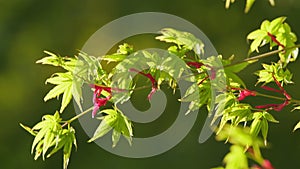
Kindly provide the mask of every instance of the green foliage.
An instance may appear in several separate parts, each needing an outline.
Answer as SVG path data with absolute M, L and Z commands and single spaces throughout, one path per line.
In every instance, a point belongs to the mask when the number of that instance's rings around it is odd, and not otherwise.
M 199 86 L 193 85 L 189 87 L 184 95 L 179 101 L 184 102 L 189 102 L 189 109 L 187 113 L 185 114 L 187 114 L 200 108 L 204 105 L 208 103 L 211 97 L 211 94 L 210 83 L 206 82 L 207 83 L 204 83 Z
M 73 71 L 77 63 L 77 59 L 76 58 L 66 57 L 62 57 L 53 53 L 52 53 L 48 51 L 44 51 L 48 56 L 45 57 L 37 61 L 36 62 L 36 63 L 49 65 L 61 67 L 68 71 Z
M 245 88 L 246 88 L 246 84 L 243 81 L 237 74 L 238 73 L 243 70 L 250 64 L 256 62 L 254 61 L 249 61 L 236 64 L 233 64 L 231 63 L 233 58 L 232 56 L 230 59 L 226 60 L 223 61 L 224 69 L 227 79 L 228 85 L 231 86 L 239 87 L 241 86 Z
M 255 1 L 256 0 L 246 0 L 246 3 L 244 12 L 247 13 L 249 12 Z M 230 4 L 235 2 L 235 0 L 226 0 L 225 7 L 228 9 L 230 6 Z M 275 0 L 269 0 L 270 5 L 274 6 L 275 4 Z
M 216 137 L 217 140 L 220 141 L 225 141 L 235 145 L 237 145 L 245 147 L 249 147 L 253 146 L 258 147 L 262 147 L 263 145 L 263 143 L 261 139 L 252 135 L 250 132 L 250 128 L 248 127 L 241 127 L 240 125 L 236 126 L 229 125 L 225 125 L 222 130 Z
M 300 128 L 300 122 L 298 122 L 295 126 L 293 130 L 294 131 L 295 131 Z
M 59 150 L 62 149 L 63 151 L 63 160 L 64 158 L 63 168 L 66 169 L 68 165 L 70 156 L 71 155 L 72 147 L 74 144 L 76 148 L 77 147 L 75 135 L 75 131 L 72 127 L 68 126 L 68 129 L 64 129 L 60 124 L 62 122 L 58 112 L 57 112 L 53 115 L 47 115 L 43 116 L 42 121 L 38 123 L 32 128 L 25 126 L 22 124 L 20 124 L 21 126 L 22 127 L 35 137 L 33 142 L 32 144 L 31 153 L 33 153 L 35 149 L 35 155 L 34 159 L 37 160 L 42 154 L 42 158 L 45 159 L 45 156 L 50 148 L 52 147 L 52 151 L 48 153 L 47 158 L 48 158 L 54 154 Z
M 142 50 L 144 51 L 139 51 L 130 56 L 125 59 L 114 68 L 111 73 L 112 78 L 112 82 L 111 86 L 114 88 L 122 89 L 126 90 L 121 92 L 116 91 L 113 96 L 114 103 L 122 103 L 128 100 L 136 86 L 132 79 L 134 79 L 134 76 L 139 76 L 135 73 L 128 70 L 133 67 L 137 71 L 142 73 L 151 75 L 155 80 L 157 89 L 160 89 L 160 86 L 165 83 L 172 89 L 175 91 L 177 84 L 177 80 L 181 79 L 185 75 L 188 73 L 183 71 L 187 68 L 185 62 L 174 59 L 174 54 L 165 52 Z
M 200 108 L 204 105 L 207 105 L 207 110 L 209 111 L 212 109 L 211 104 L 214 100 L 213 96 L 216 94 L 212 92 L 222 92 L 226 87 L 226 77 L 225 73 L 223 69 L 222 60 L 222 56 L 220 55 L 218 56 L 212 56 L 205 59 L 200 59 L 195 62 L 198 63 L 202 64 L 202 66 L 196 69 L 193 73 L 195 73 L 194 79 L 187 79 L 189 80 L 197 83 L 197 85 L 193 85 L 189 87 L 186 91 L 184 95 L 179 101 L 184 102 L 190 102 L 189 107 L 187 114 L 192 111 L 196 110 Z
M 279 53 L 280 63 L 282 63 L 284 67 L 285 66 L 290 62 L 294 61 L 297 59 L 298 53 L 298 48 L 294 47 L 297 40 L 295 33 L 291 32 L 291 30 L 290 26 L 286 23 L 285 24 L 286 17 L 279 17 L 271 21 L 267 20 L 263 21 L 260 27 L 260 29 L 258 29 L 248 34 L 247 39 L 252 40 L 253 40 L 250 47 L 250 53 L 256 51 L 258 52 L 259 47 L 261 47 L 267 44 L 269 44 L 271 49 L 274 47 L 278 47 L 279 50 L 283 50 L 285 51 Z
M 152 94 L 160 89 L 161 85 L 167 85 L 173 92 L 177 92 L 177 85 L 182 80 L 194 85 L 189 86 L 179 101 L 189 103 L 187 114 L 205 106 L 210 113 L 207 117 L 212 117 L 211 125 L 215 125 L 216 139 L 220 141 L 225 141 L 232 144 L 230 151 L 224 158 L 224 167 L 219 167 L 214 169 L 249 169 L 247 157 L 262 165 L 263 158 L 260 152 L 260 148 L 266 146 L 269 127 L 269 123 L 279 123 L 271 114 L 271 110 L 280 110 L 285 106 L 293 102 L 298 105 L 293 109 L 299 109 L 300 102 L 291 98 L 282 86 L 292 83 L 292 74 L 287 68 L 288 63 L 297 59 L 298 49 L 295 45 L 297 38 L 285 21 L 286 17 L 280 17 L 270 21 L 266 20 L 261 25 L 260 29 L 253 31 L 246 38 L 253 41 L 250 46 L 250 53 L 257 51 L 261 47 L 269 43 L 271 51 L 275 46 L 278 50 L 241 61 L 235 62 L 232 57 L 225 59 L 220 55 L 203 58 L 204 46 L 203 42 L 190 33 L 168 28 L 163 29 L 156 39 L 169 44 L 167 51 L 163 52 L 158 50 L 142 50 L 135 53 L 132 46 L 126 43 L 120 45 L 116 53 L 98 57 L 81 52 L 73 58 L 60 56 L 46 51 L 47 56 L 37 61 L 37 63 L 61 67 L 67 71 L 55 73 L 45 82 L 55 85 L 44 98 L 44 102 L 63 95 L 60 111 L 61 114 L 73 97 L 82 113 L 66 121 L 62 121 L 58 111 L 53 115 L 44 115 L 41 121 L 32 128 L 20 124 L 23 128 L 35 137 L 32 146 L 32 154 L 35 150 L 35 160 L 40 156 L 44 159 L 53 155 L 59 150 L 63 150 L 64 169 L 67 168 L 73 145 L 77 148 L 74 128 L 70 126 L 72 122 L 93 109 L 93 115 L 99 110 L 102 116 L 98 118 L 101 122 L 88 142 L 92 142 L 111 132 L 112 147 L 116 147 L 122 136 L 132 145 L 133 127 L 131 122 L 118 108 L 119 103 L 124 103 L 130 99 L 140 75 L 147 78 L 146 85 L 151 84 L 152 90 L 148 96 L 150 100 Z M 280 90 L 267 87 L 263 89 L 283 94 L 287 98 L 280 98 L 262 94 L 248 89 L 243 81 L 237 74 L 245 69 L 248 65 L 277 52 L 280 58 L 279 62 L 270 64 L 262 64 L 263 68 L 255 73 L 258 77 L 257 83 L 265 84 L 275 82 Z M 260 96 L 284 100 L 284 104 L 269 104 L 254 107 L 250 104 L 243 101 L 248 96 L 258 97 Z M 94 93 L 93 107 L 84 111 L 81 108 L 83 84 L 89 84 Z M 115 103 L 113 109 L 101 109 L 107 101 Z M 255 0 L 247 0 L 245 12 L 249 11 Z M 114 62 L 113 67 L 106 68 L 101 61 L 105 63 Z M 227 7 L 235 0 L 226 0 Z M 300 122 L 294 127 L 294 131 L 300 128 Z M 275 2 L 270 0 L 271 5 Z M 283 107 L 275 107 L 279 105 Z
M 94 135 L 88 142 L 92 142 L 99 138 L 103 136 L 113 129 L 112 136 L 112 147 L 116 146 L 119 140 L 121 135 L 122 135 L 126 138 L 130 145 L 131 145 L 133 133 L 131 121 L 119 110 L 115 109 L 104 109 L 99 113 L 106 114 L 102 117 L 98 119 L 102 120 L 95 132 Z
M 46 83 L 50 83 L 56 85 L 53 89 L 50 90 L 44 98 L 44 101 L 48 101 L 50 99 L 57 97 L 62 94 L 63 94 L 61 106 L 60 110 L 61 114 L 63 111 L 70 102 L 72 98 L 72 94 L 73 82 L 72 76 L 70 72 L 66 72 L 68 73 L 58 73 L 54 74 L 54 76 L 46 80 Z
M 230 147 L 230 153 L 227 154 L 224 158 L 224 160 L 223 160 L 226 165 L 225 169 L 244 169 L 248 168 L 248 163 L 247 158 L 244 152 L 244 148 L 240 146 L 236 145 L 234 145 Z
M 74 72 L 75 76 L 74 75 L 75 78 L 74 79 L 82 80 L 87 83 L 89 84 L 94 83 L 101 84 L 105 84 L 106 86 L 108 80 L 107 73 L 102 67 L 98 58 L 94 56 L 91 56 L 86 53 L 82 52 L 81 51 L 78 55 L 78 62 L 79 62 Z
M 264 85 L 271 82 L 275 82 L 274 81 L 273 75 L 277 80 L 278 81 L 283 83 L 281 84 L 289 84 L 293 83 L 292 80 L 292 74 L 287 68 L 283 68 L 280 64 L 276 63 L 272 63 L 271 65 L 266 64 L 262 64 L 262 65 L 264 69 L 260 70 L 255 73 L 258 77 L 258 82 L 256 83 L 263 83 Z
M 118 49 L 117 53 L 115 53 L 111 55 L 106 55 L 102 57 L 101 56 L 101 60 L 104 60 L 108 62 L 119 62 L 123 61 L 126 57 L 134 52 L 134 50 L 132 46 L 126 43 L 122 44 L 124 45 L 119 45 L 119 49 Z
M 229 93 L 225 93 L 225 94 L 219 96 L 219 99 L 217 96 L 216 102 L 220 104 L 217 105 L 224 105 L 223 107 L 217 106 L 215 117 L 215 121 L 217 118 L 221 117 L 221 119 L 219 127 L 217 131 L 216 130 L 217 135 L 224 130 L 224 127 L 229 123 L 233 126 L 238 126 L 241 122 L 245 125 L 250 122 L 251 122 L 250 129 L 250 134 L 254 136 L 256 138 L 261 131 L 261 133 L 265 142 L 266 145 L 267 143 L 267 139 L 268 131 L 269 127 L 268 122 L 278 123 L 278 122 L 272 115 L 265 111 L 257 111 L 252 108 L 251 105 L 243 103 L 239 103 L 234 95 Z
M 162 35 L 155 38 L 157 39 L 168 43 L 173 43 L 177 45 L 177 50 L 183 48 L 188 50 L 192 50 L 199 56 L 203 54 L 204 52 L 204 45 L 202 41 L 194 36 L 193 34 L 186 32 L 178 31 L 170 28 L 166 28 L 159 32 L 163 34 Z M 174 49 L 174 46 L 173 48 L 171 51 L 175 50 Z
M 252 118 L 253 120 L 250 127 L 250 133 L 255 137 L 261 132 L 262 135 L 264 140 L 265 146 L 267 143 L 267 138 L 269 127 L 268 122 L 279 123 L 279 121 L 275 120 L 275 119 L 272 115 L 267 112 L 254 112 Z
M 77 67 L 79 63 L 76 58 L 62 57 L 49 52 L 45 51 L 46 54 L 50 55 L 39 60 L 35 63 L 47 64 L 48 65 L 58 66 L 63 68 L 68 71 L 67 72 L 61 73 L 56 73 L 51 77 L 46 80 L 46 83 L 48 83 L 56 85 L 52 90 L 50 90 L 44 98 L 45 102 L 62 94 L 63 94 L 60 111 L 61 114 L 63 111 L 70 102 L 73 94 L 73 96 L 77 104 L 80 105 L 80 102 L 82 93 L 81 88 L 83 81 L 79 78 L 75 78 L 73 72 L 75 71 L 76 65 Z
M 56 144 L 52 151 L 47 155 L 47 159 L 48 158 L 58 151 L 58 150 L 62 150 L 63 152 L 63 162 L 64 160 L 63 167 L 65 169 L 67 169 L 69 162 L 69 160 L 71 155 L 73 144 L 77 149 L 77 146 L 75 134 L 75 130 L 71 127 L 68 128 L 70 129 L 62 129 L 56 139 L 58 140 L 55 140 Z
M 263 157 L 261 156 L 260 147 L 264 147 L 262 142 L 261 139 L 256 136 L 253 136 L 249 127 L 233 126 L 225 125 L 222 131 L 216 137 L 217 140 L 221 141 L 225 141 L 230 143 L 233 144 L 230 148 L 230 152 L 225 156 L 223 161 L 225 165 L 224 169 L 248 169 L 248 158 L 260 163 L 263 161 Z M 216 169 L 220 169 L 223 167 L 219 167 L 217 168 L 213 168 Z

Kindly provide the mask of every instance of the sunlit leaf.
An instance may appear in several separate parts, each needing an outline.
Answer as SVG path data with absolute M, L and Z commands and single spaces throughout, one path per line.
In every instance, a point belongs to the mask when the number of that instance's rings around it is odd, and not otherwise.
M 34 160 L 37 160 L 39 158 L 43 151 L 43 141 L 41 141 L 36 145 L 35 149 L 35 153 Z
M 300 122 L 298 122 L 295 126 L 293 130 L 294 131 L 295 131 L 300 128 Z
M 255 73 L 258 77 L 258 82 L 256 83 L 261 83 L 261 82 L 265 84 L 269 83 L 274 81 L 273 75 L 279 82 L 283 82 L 288 84 L 289 83 L 293 83 L 292 80 L 292 76 L 293 76 L 290 71 L 286 68 L 284 68 L 278 63 L 273 63 L 270 65 L 266 64 L 262 64 L 262 65 L 264 69 L 260 70 Z
M 50 129 L 45 133 L 43 141 L 43 157 L 45 157 L 45 156 L 47 152 L 47 151 L 51 145 L 51 143 L 54 141 L 55 135 L 54 131 L 55 132 L 53 128 L 52 128 Z
M 246 0 L 245 13 L 248 13 L 255 1 L 256 0 Z
M 279 17 L 275 19 L 270 22 L 270 25 L 267 29 L 267 31 L 271 33 L 272 34 L 276 34 L 281 26 L 283 26 L 283 23 L 286 19 L 286 17 Z
M 128 55 L 120 54 L 115 54 L 111 55 L 106 55 L 102 57 L 101 56 L 101 60 L 102 60 L 110 62 L 119 62 L 123 61 L 126 57 Z
M 236 73 L 237 73 L 245 69 L 250 63 L 251 62 L 244 62 L 242 63 L 236 64 L 229 67 L 225 67 L 225 70 L 230 71 Z
M 273 6 L 275 6 L 275 0 L 269 0 L 269 3 Z
M 225 169 L 246 169 L 248 168 L 248 164 L 247 157 L 244 152 L 244 147 L 238 146 L 239 145 L 234 145 L 230 147 L 230 151 L 224 158 L 224 160 L 223 160 L 226 165 Z
M 20 126 L 34 136 L 36 136 L 37 133 L 35 131 L 34 132 L 32 128 L 31 130 L 31 128 L 20 123 L 19 124 Z
M 35 137 L 35 138 L 32 144 L 31 152 L 32 154 L 35 147 L 42 139 L 49 130 L 49 128 L 44 128 L 40 130 Z
M 124 55 L 128 55 L 133 53 L 134 51 L 133 46 L 130 45 L 126 43 L 125 43 L 121 45 L 119 45 L 119 50 L 118 48 L 117 53 L 123 54 Z
M 192 50 L 198 55 L 202 55 L 204 52 L 204 45 L 202 41 L 190 33 L 186 32 L 184 32 L 169 28 L 166 28 L 161 31 L 162 35 L 155 38 L 161 41 L 164 41 L 168 43 L 174 43 L 187 49 Z
M 256 0 L 245 0 L 246 2 L 245 8 L 244 12 L 247 13 L 249 12 L 255 1 Z M 225 3 L 225 7 L 227 10 L 230 6 L 230 4 L 235 2 L 235 0 L 226 0 Z M 273 0 L 269 0 L 270 5 L 273 6 L 275 5 L 275 1 Z
M 246 88 L 246 86 L 242 79 L 236 74 L 230 71 L 225 69 L 226 76 L 232 80 L 232 81 L 237 83 L 241 85 L 245 88 Z
M 121 112 L 119 110 L 111 109 L 106 109 L 99 112 L 106 114 L 104 117 L 100 118 L 102 120 L 95 132 L 93 136 L 88 142 L 92 142 L 100 138 L 106 134 L 111 130 L 113 130 L 112 135 L 112 139 L 113 145 L 111 146 L 115 147 L 117 144 L 119 140 L 121 135 L 123 135 L 128 141 L 131 146 L 132 136 L 133 136 L 132 125 L 128 118 Z
M 116 120 L 112 118 L 114 117 L 112 117 L 108 115 L 105 119 L 104 117 L 100 124 L 97 128 L 96 131 L 95 130 L 93 137 L 87 142 L 92 142 L 108 133 L 111 129 L 112 131 L 112 126 L 114 121 Z
M 57 135 L 61 129 L 61 124 L 60 126 L 61 119 L 58 112 L 57 112 L 53 115 L 44 115 L 41 122 L 37 123 L 32 129 L 21 124 L 22 127 L 33 135 L 35 136 L 35 137 L 32 144 L 31 153 L 33 153 L 35 148 L 35 159 L 37 159 L 41 154 L 44 160 L 44 158 L 49 148 L 55 145 L 54 143 L 57 137 Z
M 263 115 L 264 119 L 265 119 L 270 122 L 277 123 L 279 123 L 279 121 L 274 118 L 271 114 L 267 112 L 263 112 Z
M 261 129 L 262 125 L 262 120 L 259 118 L 255 118 L 251 124 L 250 128 L 250 132 L 255 138 L 257 136 Z
M 76 58 L 66 57 L 62 57 L 53 53 L 48 51 L 44 51 L 44 53 L 48 54 L 50 56 L 47 56 L 35 62 L 37 63 L 50 65 L 55 66 L 59 66 L 69 71 L 73 71 L 77 63 L 77 59 Z
M 263 145 L 261 140 L 257 137 L 254 137 L 250 132 L 250 128 L 246 127 L 235 126 L 229 125 L 225 125 L 223 128 L 216 137 L 217 140 L 221 141 L 225 140 L 231 143 L 231 144 L 240 145 L 246 147 L 254 145 Z
M 286 17 L 278 17 L 271 21 L 266 20 L 261 23 L 260 29 L 255 30 L 252 32 L 248 34 L 247 39 L 252 40 L 253 40 L 251 43 L 249 52 L 251 53 L 255 51 L 259 52 L 259 47 L 261 47 L 267 44 L 271 45 L 270 46 L 270 49 L 274 49 L 272 48 L 277 46 L 278 50 L 282 50 L 285 48 L 290 48 L 294 46 L 295 46 L 295 42 L 297 41 L 297 37 L 291 30 L 290 26 L 286 23 L 285 24 Z M 288 63 L 296 60 L 298 55 L 298 48 L 294 48 L 278 53 L 280 60 L 282 64 L 285 68 Z M 269 1 L 272 5 L 275 1 Z M 254 0 L 248 0 L 250 1 L 248 2 L 252 1 Z
M 299 105 L 295 107 L 294 107 L 292 111 L 299 110 L 300 110 L 300 106 Z
M 69 72 L 65 73 L 58 73 L 54 74 L 54 77 L 48 78 L 46 81 L 46 83 L 51 83 L 57 85 L 47 93 L 48 94 L 44 97 L 44 101 L 48 101 L 50 99 L 55 98 L 62 94 L 63 94 L 60 111 L 62 113 L 63 111 L 70 102 L 72 98 L 72 91 L 76 89 L 72 89 L 75 88 L 76 88 L 78 92 L 78 87 L 76 83 L 73 83 L 73 77 L 71 73 Z M 77 97 L 79 97 L 81 89 L 78 94 L 77 92 Z
M 260 29 L 256 30 L 248 34 L 247 39 L 251 39 L 250 40 L 259 38 L 260 37 L 266 37 L 267 36 L 267 32 L 264 30 L 263 30 Z
M 269 128 L 268 123 L 266 119 L 263 119 L 261 122 L 261 132 L 264 140 L 265 146 L 267 143 L 267 137 Z
M 121 133 L 116 130 L 113 130 L 112 135 L 112 140 L 113 144 L 112 147 L 115 147 L 119 141 L 120 139 Z

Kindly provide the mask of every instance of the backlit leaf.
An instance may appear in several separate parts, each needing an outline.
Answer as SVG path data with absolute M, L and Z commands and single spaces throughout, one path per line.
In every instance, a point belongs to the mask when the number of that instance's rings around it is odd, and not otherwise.
M 131 146 L 132 136 L 133 136 L 132 125 L 128 118 L 121 112 L 119 110 L 111 109 L 106 109 L 99 112 L 101 113 L 105 113 L 104 117 L 100 118 L 102 120 L 95 132 L 93 136 L 88 142 L 90 142 L 95 141 L 95 140 L 100 138 L 106 134 L 111 130 L 113 129 L 112 136 L 112 143 L 113 141 L 112 147 L 116 146 L 119 140 L 121 135 L 123 135 L 128 141 Z
M 168 43 L 174 43 L 178 45 L 182 46 L 187 49 L 192 50 L 198 55 L 202 55 L 204 52 L 204 45 L 202 41 L 190 33 L 186 32 L 184 32 L 169 28 L 166 28 L 161 31 L 162 35 L 155 38 L 161 41 L 164 41 Z
M 66 72 L 68 73 L 58 73 L 54 74 L 54 77 L 52 77 L 46 80 L 46 83 L 51 83 L 57 85 L 47 93 L 48 94 L 44 97 L 44 101 L 48 101 L 50 99 L 57 97 L 62 94 L 63 94 L 60 111 L 62 113 L 63 111 L 70 102 L 72 98 L 72 91 L 76 89 L 73 88 L 77 88 L 76 92 L 77 91 L 80 92 L 81 90 L 78 91 L 78 87 L 76 83 L 73 83 L 73 78 L 70 72 Z M 81 93 L 76 93 L 77 99 L 78 101 L 79 94 Z
M 34 136 L 36 136 L 37 133 L 31 129 L 31 128 L 20 123 L 19 125 L 24 129 Z
M 264 118 L 261 122 L 261 132 L 264 140 L 265 146 L 267 144 L 267 140 L 268 130 L 269 129 L 267 120 L 265 119 Z
M 227 154 L 224 158 L 224 160 L 223 160 L 226 165 L 225 169 L 247 169 L 248 167 L 248 163 L 246 154 L 244 152 L 244 147 L 238 146 L 239 145 L 234 145 L 230 147 L 230 153 Z
M 262 125 L 262 120 L 258 118 L 255 118 L 252 123 L 250 127 L 250 133 L 255 137 L 258 135 L 261 129 Z
M 246 0 L 245 14 L 246 13 L 248 13 L 255 1 L 256 0 Z
M 48 51 L 45 51 L 43 52 L 50 56 L 47 56 L 35 62 L 37 63 L 50 65 L 55 66 L 59 66 L 69 71 L 73 71 L 77 63 L 77 59 L 76 58 L 66 57 L 62 57 L 53 53 Z
M 293 130 L 294 131 L 295 131 L 300 128 L 300 122 L 298 122 L 295 126 Z

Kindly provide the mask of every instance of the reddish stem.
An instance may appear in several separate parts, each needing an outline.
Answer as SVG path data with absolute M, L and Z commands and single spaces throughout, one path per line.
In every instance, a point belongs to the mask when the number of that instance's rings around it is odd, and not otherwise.
M 272 74 L 272 76 L 275 82 L 280 89 L 282 93 L 283 93 L 287 100 L 291 100 L 292 98 L 291 97 L 282 86 L 280 82 L 275 78 L 274 74 Z
M 150 73 L 145 73 L 134 68 L 130 68 L 129 71 L 134 72 L 136 72 L 146 77 L 151 81 L 152 85 L 152 89 L 150 93 L 149 93 L 147 98 L 148 98 L 149 101 L 151 99 L 153 94 L 157 91 L 158 87 L 157 86 L 157 82 L 154 78 Z
M 282 91 L 277 89 L 271 88 L 273 87 L 265 86 L 261 86 L 261 88 L 266 90 L 275 92 L 280 93 L 282 93 Z
M 198 85 L 202 84 L 203 82 L 209 78 L 208 74 L 207 76 L 198 83 Z
M 271 40 L 277 44 L 277 45 L 283 47 L 281 48 L 285 48 L 285 46 L 279 42 L 276 38 L 276 36 L 268 32 L 267 34 L 271 39 Z
M 198 69 L 199 68 L 203 66 L 205 64 L 198 62 L 187 62 L 187 65 L 191 67 L 192 66 Z

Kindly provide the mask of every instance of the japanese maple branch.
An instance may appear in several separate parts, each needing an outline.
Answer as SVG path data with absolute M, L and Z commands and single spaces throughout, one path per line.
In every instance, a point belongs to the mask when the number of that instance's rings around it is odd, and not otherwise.
M 258 55 L 253 57 L 247 58 L 243 60 L 223 66 L 219 67 L 213 67 L 214 71 L 218 71 L 220 69 L 224 69 L 224 68 L 233 66 L 246 62 L 258 60 L 260 59 L 269 57 L 284 51 L 300 47 L 300 44 L 297 44 L 297 45 L 289 47 L 283 48 L 285 49 L 280 49 L 272 51 Z M 180 78 L 186 78 L 192 76 L 194 76 L 196 74 L 202 74 L 206 72 L 197 72 L 199 73 L 189 74 L 191 75 L 186 75 Z M 197 63 L 194 61 L 193 60 L 193 64 L 200 64 L 202 63 Z M 197 68 L 197 66 L 200 66 L 198 65 L 190 65 Z M 191 60 L 187 60 L 185 61 L 189 61 Z
M 294 46 L 288 47 L 281 49 L 276 50 L 261 54 L 253 57 L 247 58 L 243 60 L 236 62 L 225 66 L 223 67 L 228 67 L 232 66 L 246 62 L 253 61 L 268 57 L 278 53 L 283 52 L 287 50 L 288 50 L 300 47 L 300 44 L 298 44 Z

